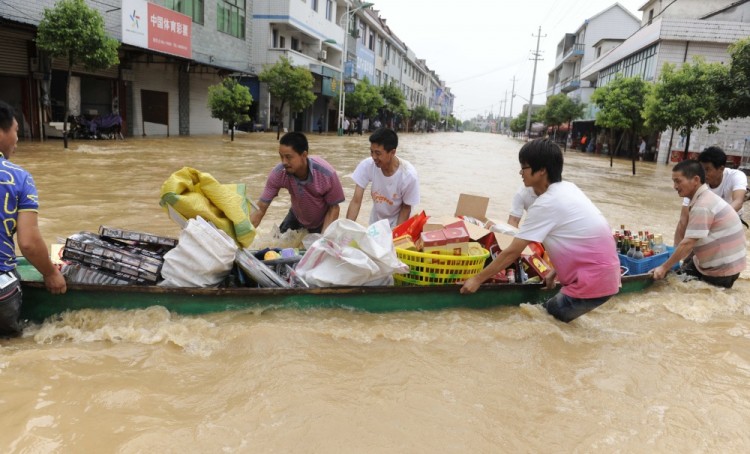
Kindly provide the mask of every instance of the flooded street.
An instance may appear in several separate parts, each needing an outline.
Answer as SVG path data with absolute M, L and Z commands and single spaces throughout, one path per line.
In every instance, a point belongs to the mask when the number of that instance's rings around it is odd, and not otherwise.
M 619 296 L 569 325 L 557 322 L 538 306 L 417 313 L 368 314 L 339 310 L 229 312 L 199 317 L 176 316 L 160 308 L 128 312 L 80 311 L 27 328 L 21 339 L 0 340 L 0 451 L 5 453 L 144 452 L 256 453 L 260 452 L 477 453 L 516 452 L 749 452 L 750 436 L 750 268 L 746 268 L 731 291 L 671 277 L 642 293 Z M 124 141 L 77 141 L 65 152 L 60 142 L 19 143 L 14 161 L 34 174 L 40 196 L 40 227 L 47 243 L 59 242 L 72 233 L 107 226 L 178 237 L 179 229 L 159 206 L 160 186 L 175 171 L 186 165 L 211 174 L 222 183 L 246 183 L 249 197 L 257 201 L 270 169 L 278 162 L 276 133 L 254 133 L 235 137 L 135 138 Z M 434 216 L 452 215 L 460 192 L 491 197 L 488 217 L 505 222 L 513 194 L 521 183 L 517 154 L 521 143 L 502 136 L 472 133 L 402 134 L 398 155 L 410 161 L 421 175 L 421 209 Z M 567 151 L 563 178 L 580 186 L 614 226 L 661 233 L 670 245 L 682 202 L 671 185 L 671 165 L 639 163 L 635 177 L 628 162 Z M 352 170 L 369 152 L 368 136 L 340 137 L 309 134 L 310 152 L 326 158 L 339 172 L 348 199 L 341 207 L 342 217 L 353 193 Z M 289 210 L 285 191 L 272 204 L 259 230 L 264 236 Z M 358 220 L 367 221 L 372 202 L 366 197 Z

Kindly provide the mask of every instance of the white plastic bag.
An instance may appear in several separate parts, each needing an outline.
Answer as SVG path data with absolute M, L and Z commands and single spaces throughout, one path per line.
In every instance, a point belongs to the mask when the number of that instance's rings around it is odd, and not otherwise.
M 230 272 L 234 263 L 237 247 L 233 239 L 199 216 L 194 219 L 190 219 L 180 235 L 178 245 L 165 254 L 161 273 L 164 280 L 158 285 L 168 287 L 205 287 L 218 285 Z
M 398 260 L 393 244 L 390 226 L 387 220 L 381 220 L 366 228 L 353 221 L 342 219 L 333 222 L 318 239 L 309 246 L 305 254 L 296 267 L 297 274 L 310 285 L 320 287 L 340 285 L 385 285 L 394 283 L 391 276 L 395 273 L 408 273 L 408 266 Z

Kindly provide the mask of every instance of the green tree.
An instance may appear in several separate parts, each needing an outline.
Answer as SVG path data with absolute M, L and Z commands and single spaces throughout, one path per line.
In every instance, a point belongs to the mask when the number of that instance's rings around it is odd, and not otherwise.
M 400 89 L 394 84 L 388 84 L 380 87 L 380 93 L 385 103 L 383 107 L 386 119 L 386 124 L 391 123 L 392 128 L 397 126 L 391 122 L 399 119 L 405 115 L 408 109 L 405 100 L 404 96 Z
M 38 26 L 36 42 L 39 49 L 44 51 L 54 58 L 64 58 L 67 64 L 67 75 L 63 127 L 64 147 L 68 148 L 67 133 L 67 122 L 69 114 L 69 90 L 73 66 L 80 63 L 89 70 L 105 69 L 119 63 L 118 53 L 119 41 L 106 36 L 103 18 L 98 11 L 87 6 L 84 0 L 61 0 L 52 8 L 45 8 L 43 17 Z
M 516 117 L 511 120 L 510 124 L 510 128 L 512 132 L 517 133 L 525 132 L 526 128 L 526 122 L 527 118 L 528 106 L 524 106 L 521 113 Z M 532 124 L 543 120 L 541 116 L 542 110 L 536 112 L 532 112 L 531 121 Z
M 543 118 L 545 124 L 555 128 L 555 136 L 560 125 L 566 123 L 570 124 L 575 119 L 579 118 L 583 115 L 584 105 L 578 101 L 570 98 L 565 93 L 559 93 L 548 98 L 545 107 L 540 111 L 539 116 Z
M 227 123 L 230 131 L 231 141 L 234 139 L 234 127 L 237 123 L 251 120 L 247 112 L 253 101 L 253 99 L 248 88 L 240 84 L 235 79 L 227 78 L 220 83 L 208 87 L 208 105 L 211 111 L 211 117 L 219 119 Z
M 411 116 L 412 120 L 416 123 L 422 122 L 427 120 L 430 112 L 428 108 L 424 105 L 417 105 L 412 111 Z
M 728 76 L 724 84 L 718 84 L 724 88 L 721 98 L 724 102 L 722 110 L 722 115 L 725 119 L 746 117 L 750 116 L 750 37 L 735 42 L 729 47 L 728 51 L 731 57 L 731 64 L 728 72 Z
M 665 64 L 658 82 L 647 98 L 644 113 L 646 125 L 654 129 L 663 130 L 668 128 L 677 129 L 686 137 L 684 153 L 684 159 L 688 158 L 691 131 L 704 125 L 711 134 L 719 130 L 717 125 L 722 119 L 722 105 L 721 95 L 715 82 L 728 78 L 728 69 L 720 64 L 709 64 L 700 59 L 695 59 L 693 63 L 685 63 L 678 71 L 672 64 Z
M 599 107 L 596 117 L 596 123 L 603 127 L 611 129 L 610 137 L 614 137 L 614 129 L 630 130 L 631 142 L 644 130 L 643 108 L 652 86 L 638 77 L 624 77 L 617 75 L 613 81 L 603 87 L 597 88 L 592 95 L 591 101 Z M 632 142 L 629 147 L 631 153 L 633 174 L 635 175 L 635 164 L 637 157 L 635 146 Z M 610 166 L 613 166 L 613 156 L 619 147 L 614 147 L 610 143 Z
M 346 94 L 346 101 L 345 112 L 347 116 L 357 116 L 361 114 L 368 118 L 375 116 L 380 108 L 384 106 L 384 101 L 377 87 L 373 86 L 366 77 L 363 80 L 356 84 L 354 92 Z
M 260 81 L 268 84 L 268 88 L 271 95 L 280 102 L 274 114 L 277 122 L 277 140 L 279 139 L 281 130 L 283 126 L 282 116 L 284 107 L 288 103 L 290 113 L 297 113 L 312 105 L 315 100 L 315 96 L 312 91 L 313 87 L 313 76 L 306 68 L 293 66 L 288 58 L 282 56 L 276 64 L 265 67 L 258 76 Z

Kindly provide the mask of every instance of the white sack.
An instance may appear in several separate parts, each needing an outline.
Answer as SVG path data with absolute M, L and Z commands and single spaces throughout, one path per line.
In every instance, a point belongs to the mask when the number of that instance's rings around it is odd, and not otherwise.
M 177 246 L 165 254 L 161 274 L 164 280 L 158 285 L 168 287 L 204 287 L 215 286 L 222 282 L 232 269 L 237 251 L 237 247 L 233 239 L 199 216 L 189 220 L 179 236 L 179 242 Z
M 390 226 L 387 220 L 381 220 L 366 228 L 351 220 L 341 219 L 333 222 L 318 239 L 309 246 L 304 256 L 297 265 L 296 271 L 309 285 L 320 287 L 342 285 L 382 285 L 392 283 L 392 274 L 397 273 L 408 273 L 408 266 L 398 260 L 393 244 Z

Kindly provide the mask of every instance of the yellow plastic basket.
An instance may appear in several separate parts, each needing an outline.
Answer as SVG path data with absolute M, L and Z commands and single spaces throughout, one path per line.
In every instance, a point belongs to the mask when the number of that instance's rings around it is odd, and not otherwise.
M 484 267 L 486 260 L 489 256 L 489 251 L 482 249 L 483 255 L 462 256 L 444 255 L 418 252 L 404 249 L 396 248 L 397 257 L 404 263 L 408 265 L 410 270 L 409 274 L 394 274 L 395 285 L 443 285 L 463 281 L 479 273 Z

